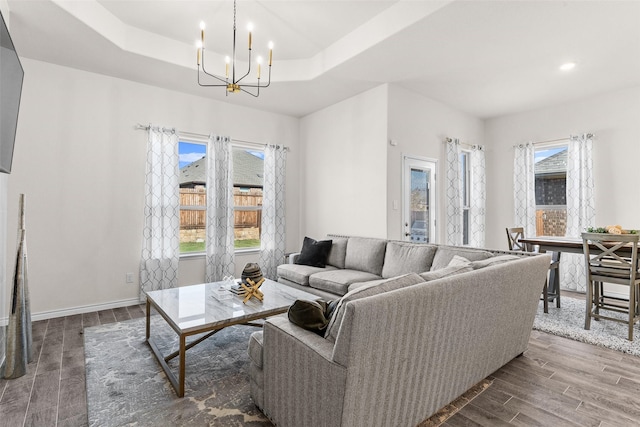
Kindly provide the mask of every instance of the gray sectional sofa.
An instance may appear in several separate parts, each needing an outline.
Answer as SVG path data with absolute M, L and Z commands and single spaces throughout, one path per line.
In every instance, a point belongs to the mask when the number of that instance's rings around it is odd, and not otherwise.
M 525 351 L 549 264 L 549 256 L 427 244 L 421 244 L 354 237 L 331 237 L 333 244 L 325 268 L 286 264 L 278 268 L 279 282 L 331 299 L 341 299 L 323 336 L 292 324 L 285 315 L 267 319 L 262 331 L 253 334 L 249 343 L 251 394 L 256 404 L 277 426 L 415 426 L 515 357 Z

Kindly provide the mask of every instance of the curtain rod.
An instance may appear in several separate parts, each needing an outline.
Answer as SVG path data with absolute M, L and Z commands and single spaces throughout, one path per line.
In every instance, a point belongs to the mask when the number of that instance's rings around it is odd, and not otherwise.
M 565 141 L 570 139 L 574 137 L 575 136 L 570 135 L 569 137 L 540 141 L 532 142 L 533 145 L 549 143 L 556 142 Z M 591 133 L 588 133 L 584 135 L 588 138 L 593 138 L 595 135 Z
M 231 142 L 256 146 L 264 147 L 270 145 L 266 143 L 261 143 L 250 141 L 235 139 L 231 139 Z M 181 135 L 188 136 L 192 136 L 202 138 L 209 138 L 210 135 L 187 131 L 176 131 Z M 137 130 L 149 130 L 150 125 L 142 125 L 138 123 L 134 128 Z M 289 150 L 289 147 L 283 147 L 287 150 Z
M 472 144 L 461 142 L 458 140 L 456 140 L 448 137 L 444 139 L 446 143 L 451 142 L 457 141 L 458 144 L 472 149 L 478 149 L 482 150 L 484 147 L 483 145 L 477 144 Z

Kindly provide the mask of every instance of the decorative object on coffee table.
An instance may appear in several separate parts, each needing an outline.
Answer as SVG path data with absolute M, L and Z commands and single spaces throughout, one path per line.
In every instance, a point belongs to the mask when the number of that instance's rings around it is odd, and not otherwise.
M 18 245 L 11 301 L 11 310 L 8 321 L 6 358 L 4 370 L 4 377 L 8 379 L 18 378 L 26 374 L 28 363 L 32 361 L 32 331 L 29 294 L 28 290 L 27 269 L 26 233 L 25 224 L 25 195 L 20 193 L 19 206 Z
M 241 287 L 245 290 L 245 296 L 242 303 L 245 303 L 254 297 L 260 301 L 263 301 L 264 295 L 259 289 L 262 284 L 265 280 L 263 276 L 261 279 L 256 282 L 249 278 L 246 279 L 246 282 L 250 285 L 248 286 L 243 283 L 240 283 Z
M 250 284 L 248 282 L 249 278 L 252 282 L 251 285 L 252 285 L 263 279 L 263 275 L 259 265 L 256 263 L 247 263 L 245 266 L 241 275 L 241 281 L 246 284 Z

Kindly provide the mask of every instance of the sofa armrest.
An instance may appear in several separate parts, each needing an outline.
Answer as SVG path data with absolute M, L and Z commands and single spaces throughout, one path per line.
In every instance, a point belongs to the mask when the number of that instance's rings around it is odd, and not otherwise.
M 288 264 L 295 264 L 295 262 L 299 256 L 300 254 L 300 252 L 295 252 L 297 253 L 292 253 L 288 255 Z
M 287 317 L 285 315 L 268 318 L 265 322 L 265 335 L 271 335 L 266 332 L 267 326 L 275 328 L 272 332 L 283 333 L 298 341 L 300 345 L 304 345 L 311 351 L 313 351 L 328 362 L 333 363 L 333 351 L 334 343 L 324 338 L 313 332 L 304 329 L 290 322 Z
M 264 346 L 263 360 L 264 384 L 264 413 L 277 425 L 302 426 L 322 425 L 327 427 L 339 426 L 343 409 L 345 387 L 347 372 L 346 368 L 332 361 L 333 343 L 314 333 L 292 324 L 285 316 L 268 318 L 265 322 L 263 342 Z M 328 418 L 327 414 L 338 414 Z

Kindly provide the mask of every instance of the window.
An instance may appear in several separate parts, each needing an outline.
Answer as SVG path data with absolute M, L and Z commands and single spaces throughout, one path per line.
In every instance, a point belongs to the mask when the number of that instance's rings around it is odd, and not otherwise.
M 470 152 L 462 150 L 460 154 L 460 176 L 462 181 L 461 196 L 462 196 L 461 205 L 463 217 L 462 231 L 463 237 L 463 245 L 469 245 L 470 226 L 469 228 L 470 202 Z
M 550 236 L 564 236 L 566 228 L 566 182 L 567 160 L 567 145 L 557 145 L 535 149 L 535 186 L 536 208 L 536 234 Z
M 205 251 L 206 225 L 206 144 L 195 141 L 179 141 L 180 171 L 180 253 L 197 253 Z M 232 152 L 234 176 L 234 238 L 236 250 L 260 248 L 260 242 L 264 153 L 260 150 L 233 147 Z

